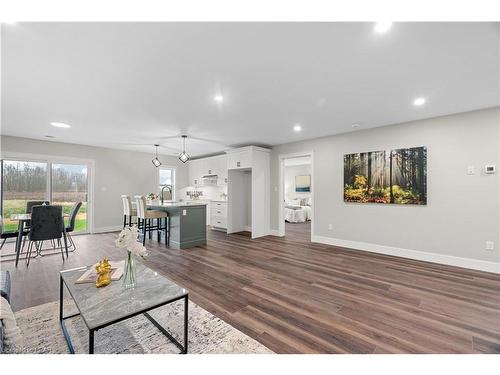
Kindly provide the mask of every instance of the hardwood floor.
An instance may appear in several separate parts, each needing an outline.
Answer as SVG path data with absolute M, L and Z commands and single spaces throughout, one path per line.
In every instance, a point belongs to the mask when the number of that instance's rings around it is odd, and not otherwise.
M 147 245 L 150 255 L 144 263 L 188 289 L 192 300 L 204 308 L 278 353 L 500 353 L 500 275 L 486 273 L 323 245 L 309 243 L 310 224 L 287 224 L 285 238 L 269 236 L 252 241 L 246 233 L 228 235 L 210 230 L 208 245 L 187 250 L 167 249 L 151 240 Z M 15 310 L 56 300 L 58 296 L 58 270 L 91 263 L 105 256 L 115 259 L 124 258 L 124 254 L 114 247 L 115 233 L 74 237 L 79 247 L 64 264 L 57 255 L 34 259 L 28 270 L 23 262 L 16 270 L 12 262 L 2 261 L 1 267 L 11 271 L 13 282 L 12 304 Z

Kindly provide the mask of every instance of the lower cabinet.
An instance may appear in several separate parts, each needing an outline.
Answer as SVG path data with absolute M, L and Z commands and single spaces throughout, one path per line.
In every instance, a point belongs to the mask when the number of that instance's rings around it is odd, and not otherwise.
M 210 220 L 210 224 L 213 230 L 221 230 L 225 231 L 227 228 L 227 202 L 217 201 L 211 201 L 210 213 L 211 215 Z

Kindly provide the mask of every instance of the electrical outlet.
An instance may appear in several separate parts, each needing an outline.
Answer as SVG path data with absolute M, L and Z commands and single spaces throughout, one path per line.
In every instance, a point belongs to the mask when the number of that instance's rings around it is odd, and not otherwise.
M 468 166 L 467 169 L 467 175 L 474 175 L 475 171 L 475 170 L 474 166 Z
M 486 250 L 490 251 L 494 250 L 494 242 L 492 241 L 486 241 Z
M 333 230 L 333 224 L 328 224 L 328 230 Z
M 185 209 L 182 210 L 182 215 L 185 216 L 187 215 L 187 210 Z

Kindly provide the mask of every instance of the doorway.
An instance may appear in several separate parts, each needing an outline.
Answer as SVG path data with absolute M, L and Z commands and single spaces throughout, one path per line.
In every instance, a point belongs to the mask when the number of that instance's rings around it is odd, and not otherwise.
M 313 152 L 303 152 L 305 153 L 285 154 L 279 156 L 279 174 L 280 178 L 279 187 L 279 235 L 288 237 L 298 241 L 311 242 L 313 230 L 314 214 Z

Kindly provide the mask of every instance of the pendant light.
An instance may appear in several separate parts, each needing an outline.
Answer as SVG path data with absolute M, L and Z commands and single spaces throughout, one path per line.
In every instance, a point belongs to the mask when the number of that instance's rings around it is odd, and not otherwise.
M 155 158 L 152 159 L 153 166 L 154 165 L 157 169 L 162 164 L 159 159 L 158 156 L 158 150 L 159 144 L 156 144 L 154 145 L 156 149 Z
M 190 160 L 190 156 L 186 153 L 185 148 L 185 141 L 187 137 L 186 135 L 182 135 L 183 141 L 183 149 L 182 153 L 178 157 L 181 162 L 185 163 Z

